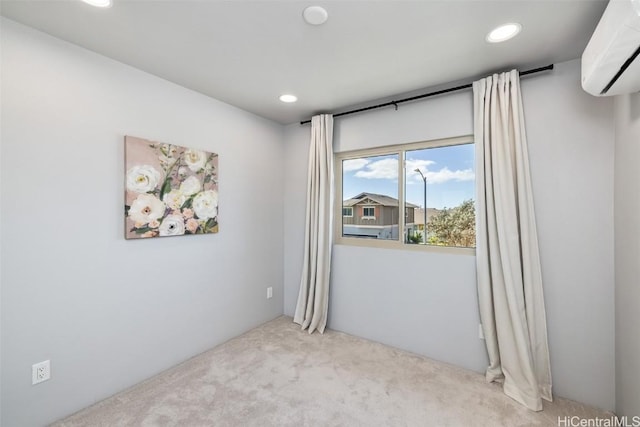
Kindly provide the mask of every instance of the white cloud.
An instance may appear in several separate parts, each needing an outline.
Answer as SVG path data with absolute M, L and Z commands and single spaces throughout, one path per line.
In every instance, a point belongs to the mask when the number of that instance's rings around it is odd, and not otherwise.
M 424 170 L 429 168 L 427 167 L 435 164 L 437 163 L 431 160 L 411 159 L 407 159 L 406 162 L 406 170 L 411 173 L 412 173 L 416 170 L 414 169 L 419 169 Z M 416 173 L 418 177 L 420 175 Z
M 475 179 L 475 172 L 471 169 L 458 170 L 452 171 L 446 167 L 444 167 L 437 171 L 426 171 L 425 175 L 429 184 L 441 184 L 450 181 L 471 181 Z M 415 171 L 410 177 L 417 181 L 422 181 L 421 175 Z
M 452 181 L 470 181 L 475 179 L 475 174 L 472 169 L 468 169 L 451 171 L 446 166 L 437 170 L 430 170 L 428 169 L 437 163 L 431 160 L 413 159 L 407 159 L 406 163 L 407 177 L 407 183 L 418 182 L 422 182 L 421 175 L 414 169 L 421 169 L 426 176 L 428 184 L 440 184 Z M 387 158 L 371 162 L 366 159 L 356 159 L 348 160 L 343 163 L 343 171 L 358 171 L 353 175 L 358 178 L 369 179 L 385 179 L 398 180 L 398 160 L 393 158 Z
M 452 171 L 445 167 L 439 171 L 435 172 L 427 172 L 427 178 L 428 182 L 438 183 L 442 183 L 453 180 L 454 181 L 471 181 L 475 179 L 475 172 L 471 169 L 458 170 Z
M 365 170 L 360 170 L 355 173 L 355 177 L 369 179 L 398 179 L 398 160 L 393 158 L 387 158 L 381 160 L 375 161 L 367 164 Z
M 343 165 L 342 166 L 343 172 L 355 171 L 361 169 L 365 166 L 370 163 L 370 161 L 366 159 L 362 158 L 357 158 L 359 159 L 351 159 L 343 161 Z
M 416 168 L 422 170 L 426 177 L 429 184 L 441 184 L 450 181 L 470 181 L 475 179 L 475 172 L 471 169 L 458 170 L 452 171 L 445 166 L 439 170 L 429 170 L 429 166 L 437 164 L 430 160 L 425 160 L 407 159 L 407 165 L 408 177 L 407 181 L 410 182 L 410 180 L 417 181 L 422 181 L 422 178 L 418 172 L 414 172 Z

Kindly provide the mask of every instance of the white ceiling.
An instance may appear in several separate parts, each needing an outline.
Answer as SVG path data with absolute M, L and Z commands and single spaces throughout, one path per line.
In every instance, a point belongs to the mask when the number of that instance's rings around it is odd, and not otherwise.
M 1 0 L 1 15 L 259 115 L 286 124 L 303 120 L 318 112 L 336 112 L 365 102 L 516 67 L 523 69 L 579 58 L 606 5 L 607 0 L 399 1 L 314 1 L 310 0 L 250 1 L 241 0 L 149 1 L 116 0 L 110 9 L 98 9 L 76 0 L 55 1 Z M 501 44 L 488 44 L 485 35 L 496 25 L 517 21 L 524 27 L 519 37 Z M 302 10 L 309 5 L 322 5 L 329 13 L 328 23 L 317 27 L 304 23 Z M 296 104 L 283 104 L 277 98 L 284 93 L 294 93 L 300 98 Z

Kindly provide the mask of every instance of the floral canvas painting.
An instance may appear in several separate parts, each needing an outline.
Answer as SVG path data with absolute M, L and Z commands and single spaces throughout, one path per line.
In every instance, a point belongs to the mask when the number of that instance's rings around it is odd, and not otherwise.
M 218 229 L 218 155 L 201 150 L 126 136 L 125 141 L 125 228 L 125 238 L 132 239 L 197 234 L 216 233 Z

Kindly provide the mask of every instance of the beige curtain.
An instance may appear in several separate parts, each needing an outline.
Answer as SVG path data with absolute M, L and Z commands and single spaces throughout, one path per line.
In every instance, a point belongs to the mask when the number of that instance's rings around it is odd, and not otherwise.
M 319 115 L 312 118 L 308 168 L 305 241 L 302 275 L 297 305 L 293 322 L 300 324 L 303 330 L 308 328 L 309 334 L 316 330 L 323 334 L 327 321 L 330 269 L 332 242 L 333 170 L 333 115 Z
M 480 312 L 490 364 L 486 374 L 488 380 L 503 382 L 504 393 L 533 410 L 542 410 L 542 399 L 552 400 L 550 367 L 542 280 L 530 177 L 526 135 L 518 72 L 514 70 L 508 73 L 497 74 L 474 82 L 474 128 L 476 147 L 477 189 L 477 280 Z

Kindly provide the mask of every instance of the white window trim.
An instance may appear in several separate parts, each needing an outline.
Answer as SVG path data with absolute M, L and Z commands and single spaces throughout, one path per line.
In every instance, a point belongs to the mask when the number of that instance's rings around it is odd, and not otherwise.
M 374 156 L 398 154 L 398 176 L 402 178 L 398 180 L 398 198 L 401 209 L 405 209 L 405 183 L 406 175 L 404 162 L 401 153 L 405 151 L 441 147 L 474 143 L 473 135 L 395 145 L 391 146 L 336 153 L 334 155 L 335 195 L 334 212 L 334 240 L 335 244 L 355 246 L 433 252 L 463 255 L 475 255 L 475 248 L 428 245 L 420 245 L 404 244 L 403 239 L 404 232 L 400 233 L 397 240 L 375 239 L 368 239 L 355 237 L 343 236 L 342 231 L 343 221 L 337 219 L 342 217 L 342 205 L 343 201 L 342 192 L 343 187 L 342 176 L 342 161 L 347 160 Z M 405 215 L 399 215 L 398 229 L 404 231 L 405 227 Z M 361 217 L 364 219 L 369 217 Z

